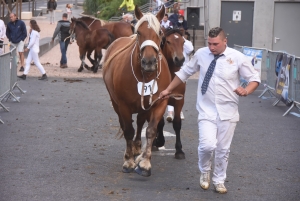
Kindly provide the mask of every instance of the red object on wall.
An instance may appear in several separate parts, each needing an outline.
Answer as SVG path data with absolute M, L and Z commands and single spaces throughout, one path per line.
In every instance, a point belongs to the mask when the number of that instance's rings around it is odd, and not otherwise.
M 184 15 L 184 9 L 183 11 L 182 9 L 178 11 L 179 15 L 185 16 Z

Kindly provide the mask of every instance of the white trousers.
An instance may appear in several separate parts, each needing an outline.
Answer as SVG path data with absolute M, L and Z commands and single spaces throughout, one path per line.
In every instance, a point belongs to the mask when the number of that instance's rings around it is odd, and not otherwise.
M 43 75 L 44 74 L 46 73 L 44 68 L 41 64 L 39 60 L 38 54 L 39 53 L 31 49 L 28 54 L 25 65 L 25 67 L 24 73 L 26 76 L 29 72 L 31 64 L 30 64 L 33 59 L 34 63 Z
M 50 23 L 54 23 L 54 17 L 55 13 L 54 12 L 56 11 L 52 10 L 54 11 L 49 11 L 50 13 Z
M 214 184 L 224 183 L 226 178 L 226 172 L 227 168 L 231 142 L 233 137 L 235 128 L 236 126 L 236 122 L 225 121 L 221 121 L 218 116 L 216 121 L 205 120 L 201 120 L 198 122 L 199 136 L 198 155 L 199 159 L 198 163 L 199 169 L 202 173 L 206 173 L 210 171 L 212 166 L 213 152 L 214 154 L 214 169 L 213 173 L 212 180 Z

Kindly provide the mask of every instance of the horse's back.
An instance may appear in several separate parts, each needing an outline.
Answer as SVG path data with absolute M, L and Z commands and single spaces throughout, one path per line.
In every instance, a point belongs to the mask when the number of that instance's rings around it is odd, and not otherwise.
M 128 37 L 132 35 L 133 34 L 133 30 L 131 25 L 129 23 L 119 22 L 114 22 L 112 23 L 108 23 L 102 26 L 103 27 L 107 29 L 114 35 L 115 39 L 122 37 Z

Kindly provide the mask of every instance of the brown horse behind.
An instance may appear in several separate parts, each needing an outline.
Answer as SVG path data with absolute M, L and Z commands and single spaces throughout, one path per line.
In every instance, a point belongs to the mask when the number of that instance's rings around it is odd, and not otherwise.
M 137 5 L 135 8 L 135 15 L 139 20 L 135 27 L 136 33 L 136 37 L 128 38 L 119 38 L 108 48 L 103 69 L 103 78 L 110 96 L 114 109 L 118 116 L 120 125 L 126 141 L 126 148 L 124 156 L 123 172 L 132 172 L 134 169 L 139 175 L 147 176 L 151 176 L 151 147 L 157 133 L 157 125 L 162 118 L 167 105 L 167 99 L 159 100 L 153 104 L 152 100 L 156 100 L 159 96 L 160 92 L 168 86 L 171 80 L 171 76 L 165 59 L 159 49 L 161 38 L 160 22 L 164 15 L 164 8 L 159 12 L 156 17 L 150 13 L 143 15 Z M 141 137 L 140 135 L 142 127 L 146 120 L 148 122 L 148 126 L 146 130 L 146 144 L 145 148 L 141 153 Z M 133 113 L 137 113 L 137 120 L 138 128 L 136 138 L 133 140 L 135 133 L 132 117 Z M 148 111 L 142 108 L 144 105 L 150 109 Z M 142 86 L 139 89 L 138 84 Z M 133 157 L 139 155 L 136 159 Z
M 95 30 L 101 28 L 105 28 L 113 35 L 115 39 L 122 37 L 126 37 L 131 36 L 134 32 L 134 27 L 129 24 L 130 23 L 122 22 L 105 22 L 105 21 L 89 17 L 82 17 L 77 19 L 80 20 L 86 23 L 88 27 L 92 30 Z
M 183 46 L 185 41 L 182 36 L 182 30 L 178 29 L 163 29 L 164 35 L 161 46 L 163 54 L 167 61 L 172 78 L 173 80 L 175 76 L 175 72 L 179 71 L 185 60 L 183 53 Z M 181 142 L 180 133 L 182 122 L 180 117 L 180 113 L 182 110 L 184 103 L 184 95 L 181 100 L 169 99 L 168 104 L 174 107 L 174 111 L 173 128 L 176 134 L 176 140 L 175 147 L 176 151 L 175 156 L 176 159 L 184 159 L 185 155 L 182 150 L 182 146 Z M 154 142 L 154 146 L 158 147 L 162 147 L 164 145 L 165 141 L 163 134 L 163 128 L 165 123 L 163 117 L 158 126 L 158 136 Z M 186 83 L 182 83 L 172 91 L 172 93 L 185 95 Z
M 79 70 L 78 68 L 78 72 L 81 72 L 83 70 L 83 66 L 89 70 L 93 70 L 94 73 L 96 73 L 98 69 L 99 64 L 102 57 L 102 53 L 101 50 L 106 48 L 113 42 L 114 38 L 112 34 L 106 29 L 101 28 L 96 30 L 91 31 L 86 24 L 82 21 L 75 18 L 71 18 L 70 32 L 71 36 L 75 34 L 75 35 L 79 49 L 81 64 Z M 84 60 L 85 60 L 85 54 L 94 66 L 92 68 L 88 67 Z M 94 61 L 90 56 L 93 51 L 95 51 L 94 57 Z

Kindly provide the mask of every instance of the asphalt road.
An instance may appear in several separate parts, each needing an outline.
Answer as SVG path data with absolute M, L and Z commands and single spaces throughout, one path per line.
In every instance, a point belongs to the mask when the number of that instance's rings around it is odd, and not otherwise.
M 270 99 L 264 100 L 258 99 L 259 91 L 245 98 L 241 98 L 240 107 L 241 120 L 238 124 L 232 144 L 227 174 L 226 185 L 229 191 L 225 196 L 215 193 L 212 186 L 206 192 L 199 187 L 199 171 L 197 165 L 197 151 L 198 137 L 195 106 L 197 80 L 189 80 L 188 84 L 184 109 L 185 118 L 182 128 L 182 137 L 183 149 L 186 154 L 186 160 L 175 160 L 174 152 L 175 137 L 166 137 L 166 150 L 161 150 L 152 154 L 152 175 L 146 178 L 133 173 L 127 174 L 122 172 L 123 156 L 125 148 L 125 140 L 116 137 L 119 128 L 117 117 L 112 108 L 102 79 L 78 79 L 73 82 L 55 78 L 50 78 L 48 82 L 42 82 L 33 77 L 29 77 L 26 81 L 19 81 L 20 86 L 28 92 L 23 95 L 16 93 L 21 98 L 19 103 L 9 100 L 4 104 L 10 108 L 10 112 L 0 111 L 0 116 L 5 122 L 0 128 L 0 201 L 13 201 L 26 200 L 30 201 L 61 200 L 81 201 L 86 200 L 141 200 L 145 201 L 160 200 L 168 201 L 181 200 L 210 200 L 247 201 L 264 200 L 293 201 L 300 200 L 299 192 L 300 180 L 299 160 L 300 156 L 300 129 L 299 118 L 289 115 L 285 117 L 281 116 L 287 108 L 281 105 L 272 108 Z M 171 124 L 167 123 L 164 130 L 174 133 Z

